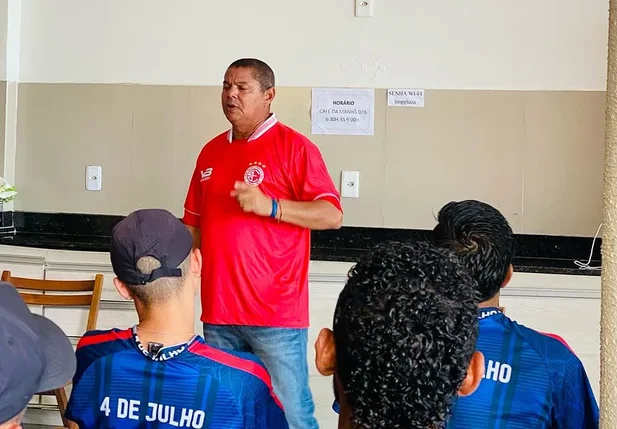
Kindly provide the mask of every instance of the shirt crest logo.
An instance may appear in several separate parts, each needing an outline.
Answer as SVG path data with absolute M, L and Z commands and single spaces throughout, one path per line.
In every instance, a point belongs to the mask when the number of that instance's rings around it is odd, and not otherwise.
M 247 169 L 244 174 L 244 182 L 250 186 L 259 186 L 263 181 L 265 176 L 264 171 L 266 167 L 265 165 L 259 162 L 252 162 Z

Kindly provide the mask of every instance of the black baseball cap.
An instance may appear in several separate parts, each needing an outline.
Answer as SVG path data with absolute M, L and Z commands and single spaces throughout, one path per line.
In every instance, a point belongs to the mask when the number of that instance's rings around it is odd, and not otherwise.
M 76 360 L 73 348 L 68 338 L 59 327 L 47 318 L 31 313 L 15 288 L 7 283 L 0 281 L 0 424 L 9 421 L 23 411 L 34 394 L 55 389 L 63 386 L 73 378 L 76 368 Z
M 129 285 L 145 285 L 157 279 L 164 277 L 181 277 L 182 273 L 178 266 L 185 260 L 192 250 L 193 242 L 192 236 L 188 229 L 180 220 L 167 210 L 161 209 L 142 209 L 131 213 L 114 227 L 112 234 L 110 253 L 111 260 L 114 272 L 118 279 Z M 139 259 L 148 256 L 157 259 L 162 265 L 147 275 L 143 274 L 136 266 Z

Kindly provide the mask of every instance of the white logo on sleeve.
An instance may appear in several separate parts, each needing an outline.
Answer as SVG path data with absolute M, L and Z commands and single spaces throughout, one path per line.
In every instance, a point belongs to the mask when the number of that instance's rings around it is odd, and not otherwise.
M 265 176 L 264 171 L 266 167 L 265 165 L 259 162 L 251 162 L 244 175 L 244 179 L 245 183 L 251 186 L 259 186 L 263 181 Z
M 201 183 L 210 179 L 213 171 L 213 168 L 208 168 L 206 169 L 201 171 Z

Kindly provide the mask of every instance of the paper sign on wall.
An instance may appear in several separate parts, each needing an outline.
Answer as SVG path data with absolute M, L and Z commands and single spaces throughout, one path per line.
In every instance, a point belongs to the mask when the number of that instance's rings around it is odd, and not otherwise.
M 374 89 L 320 88 L 313 88 L 312 93 L 312 134 L 345 135 L 374 135 Z
M 424 103 L 425 91 L 422 89 L 388 89 L 387 94 L 388 102 L 388 106 L 399 107 L 424 107 Z

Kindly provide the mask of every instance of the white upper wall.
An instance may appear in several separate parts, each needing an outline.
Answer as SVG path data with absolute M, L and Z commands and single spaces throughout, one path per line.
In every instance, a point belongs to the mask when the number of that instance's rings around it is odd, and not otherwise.
M 23 0 L 20 82 L 80 82 L 219 85 L 226 66 L 237 57 L 251 56 L 263 59 L 274 68 L 279 86 L 325 86 L 408 87 L 449 89 L 605 90 L 606 75 L 608 0 L 375 0 L 373 19 L 354 18 L 353 0 Z

